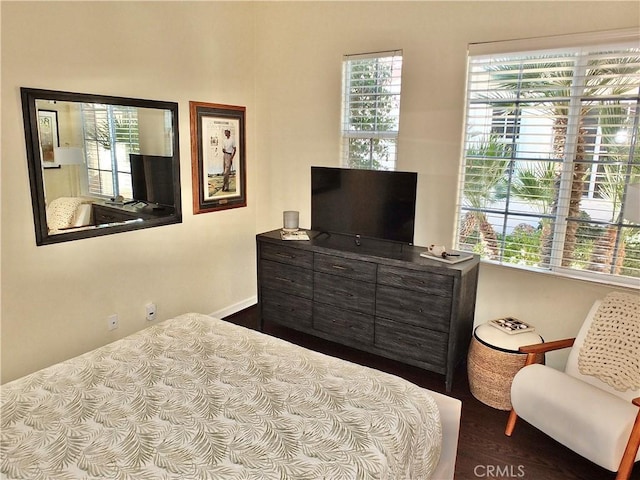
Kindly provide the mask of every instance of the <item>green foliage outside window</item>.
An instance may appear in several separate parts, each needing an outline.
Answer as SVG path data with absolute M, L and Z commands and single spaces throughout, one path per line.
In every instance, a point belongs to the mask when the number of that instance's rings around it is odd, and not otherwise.
M 389 56 L 377 56 L 370 58 L 357 58 L 345 60 L 344 92 L 343 97 L 345 112 L 343 131 L 345 165 L 351 168 L 380 169 L 393 168 L 395 163 L 400 101 L 400 82 L 399 71 L 402 57 L 391 51 Z

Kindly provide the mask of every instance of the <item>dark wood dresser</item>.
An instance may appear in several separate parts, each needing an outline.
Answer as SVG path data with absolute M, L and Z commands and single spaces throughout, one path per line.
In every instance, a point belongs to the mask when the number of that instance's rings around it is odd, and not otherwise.
M 262 328 L 265 322 L 272 322 L 316 336 L 445 375 L 446 390 L 450 391 L 456 366 L 465 358 L 472 334 L 479 264 L 478 256 L 453 266 L 419 256 L 425 248 L 363 238 L 357 246 L 353 236 L 309 232 L 310 241 L 282 241 L 278 230 L 257 235 L 258 297 Z
M 93 203 L 92 207 L 93 213 L 94 224 L 98 225 L 123 222 L 133 220 L 149 220 L 173 214 L 175 210 L 173 207 L 156 207 L 149 205 L 143 208 L 136 208 L 126 205 L 111 205 L 107 204 Z

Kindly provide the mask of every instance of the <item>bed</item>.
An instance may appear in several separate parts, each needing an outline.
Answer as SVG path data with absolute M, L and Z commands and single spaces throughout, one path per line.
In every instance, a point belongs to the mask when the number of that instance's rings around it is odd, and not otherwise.
M 398 377 L 314 352 L 261 333 L 201 314 L 190 313 L 176 317 L 95 350 L 1 386 L 1 474 L 3 479 L 289 479 L 452 479 L 460 415 L 460 401 L 421 388 Z

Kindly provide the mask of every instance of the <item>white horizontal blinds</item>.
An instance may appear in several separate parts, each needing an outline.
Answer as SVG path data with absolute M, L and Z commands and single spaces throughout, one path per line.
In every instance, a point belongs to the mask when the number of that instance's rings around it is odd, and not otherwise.
M 108 114 L 106 106 L 94 104 L 82 104 L 82 113 L 84 130 L 85 150 L 87 162 L 89 193 L 96 195 L 114 196 L 114 188 L 113 177 L 111 173 L 110 140 L 110 132 L 108 122 Z
M 352 168 L 364 168 L 386 170 L 394 170 L 396 161 L 399 126 L 401 87 L 402 52 L 399 50 L 346 56 L 343 60 L 343 119 L 342 124 L 343 150 L 343 165 Z
M 82 114 L 84 130 L 84 137 L 88 176 L 89 194 L 111 197 L 121 195 L 127 198 L 131 198 L 132 192 L 129 153 L 139 153 L 139 135 L 137 109 L 132 107 L 95 104 L 82 104 Z
M 637 41 L 623 46 L 616 37 L 616 44 L 526 52 L 485 54 L 469 57 L 463 175 L 461 188 L 458 244 L 461 249 L 472 250 L 498 262 L 589 275 L 640 278 L 640 222 L 622 214 L 629 186 L 640 182 L 640 152 L 637 147 L 640 97 L 640 46 Z
M 554 50 L 568 50 L 572 48 L 583 48 L 588 46 L 609 45 L 613 47 L 620 46 L 638 46 L 640 33 L 638 28 L 623 29 L 552 36 L 490 42 L 474 43 L 468 46 L 469 55 L 477 58 L 484 55 L 489 56 L 503 54 L 511 54 L 515 52 L 540 52 Z

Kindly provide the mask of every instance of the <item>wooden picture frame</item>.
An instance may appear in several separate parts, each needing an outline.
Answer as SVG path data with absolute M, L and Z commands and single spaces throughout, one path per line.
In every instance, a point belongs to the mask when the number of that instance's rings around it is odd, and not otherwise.
M 246 163 L 245 140 L 245 107 L 190 101 L 191 154 L 192 162 L 193 204 L 194 214 L 203 213 L 246 206 Z
M 58 114 L 57 110 L 50 110 L 38 109 L 38 126 L 40 142 L 40 146 L 42 154 L 42 162 L 43 168 L 59 168 L 55 161 L 54 154 L 54 148 L 59 147 Z

